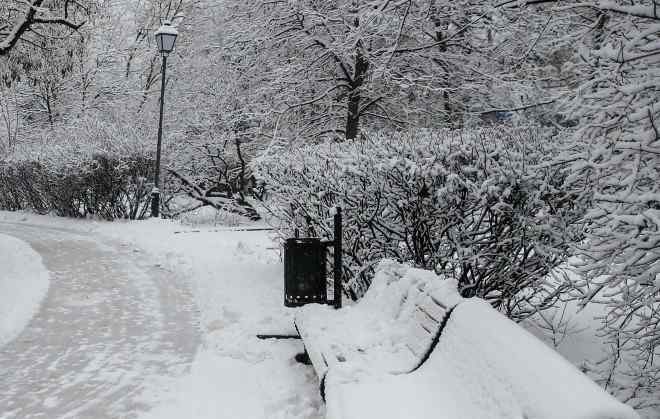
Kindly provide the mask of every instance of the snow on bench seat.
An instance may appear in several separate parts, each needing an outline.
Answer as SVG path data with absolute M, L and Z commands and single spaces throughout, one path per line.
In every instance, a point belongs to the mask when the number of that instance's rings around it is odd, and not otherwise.
M 408 267 L 389 260 L 379 263 L 374 280 L 365 296 L 358 304 L 338 310 L 322 305 L 308 305 L 301 308 L 295 318 L 296 327 L 302 338 L 307 352 L 320 379 L 323 394 L 323 380 L 328 370 L 339 366 L 358 365 L 362 368 L 373 371 L 394 372 L 409 371 L 418 366 L 428 353 L 444 319 L 450 309 L 462 300 L 456 289 L 456 281 L 443 280 L 432 272 Z
M 418 419 L 640 419 L 633 409 L 617 401 L 553 350 L 483 301 L 475 298 L 460 303 L 452 312 L 436 346 L 427 361 L 418 370 L 405 374 L 367 371 L 355 366 L 342 366 L 328 371 L 326 382 L 327 419 L 393 419 L 397 418 Z

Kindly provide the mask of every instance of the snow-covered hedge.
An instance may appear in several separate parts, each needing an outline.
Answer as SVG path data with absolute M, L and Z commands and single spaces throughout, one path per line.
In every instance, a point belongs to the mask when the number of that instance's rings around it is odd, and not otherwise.
M 359 298 L 369 285 L 373 265 L 382 258 L 392 258 L 456 278 L 463 295 L 483 297 L 510 315 L 524 317 L 539 306 L 546 307 L 558 296 L 557 287 L 546 282 L 547 274 L 566 258 L 570 235 L 567 227 L 579 214 L 570 195 L 560 189 L 564 176 L 563 168 L 548 163 L 559 146 L 541 133 L 531 129 L 502 130 L 488 129 L 475 131 L 446 131 L 429 133 L 380 135 L 361 141 L 315 145 L 269 152 L 258 160 L 256 172 L 267 188 L 269 206 L 274 215 L 282 221 L 281 234 L 289 237 L 296 228 L 303 234 L 323 236 L 332 234 L 332 208 L 338 204 L 344 208 L 345 291 L 354 298 Z
M 113 156 L 98 154 L 83 158 L 72 158 L 65 162 L 33 160 L 0 161 L 0 209 L 9 210 L 31 209 L 40 213 L 52 212 L 61 216 L 78 217 L 95 216 L 105 219 L 128 218 L 133 219 L 142 218 L 148 209 L 150 190 L 147 184 L 147 179 L 153 179 L 153 161 L 142 156 Z

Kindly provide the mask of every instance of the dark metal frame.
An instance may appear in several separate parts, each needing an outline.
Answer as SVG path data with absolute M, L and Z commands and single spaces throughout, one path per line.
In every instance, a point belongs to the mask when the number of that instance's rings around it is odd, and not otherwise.
M 343 267 L 342 258 L 342 237 L 343 233 L 342 228 L 342 214 L 341 207 L 336 207 L 336 212 L 334 216 L 334 239 L 333 243 L 334 247 L 334 299 L 333 304 L 336 309 L 342 308 L 342 287 L 341 280 Z
M 163 131 L 163 121 L 164 99 L 166 83 L 167 52 L 162 54 L 161 77 L 161 83 L 160 106 L 156 158 L 154 180 L 154 190 L 152 191 L 151 214 L 152 217 L 159 217 L 160 209 L 160 191 L 159 187 L 162 137 Z

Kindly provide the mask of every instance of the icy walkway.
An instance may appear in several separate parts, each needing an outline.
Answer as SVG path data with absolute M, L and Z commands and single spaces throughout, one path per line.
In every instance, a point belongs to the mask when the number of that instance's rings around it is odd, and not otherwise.
M 44 264 L 50 272 L 50 288 L 40 310 L 24 330 L 12 341 L 0 348 L 0 419 L 41 417 L 50 418 L 134 418 L 154 407 L 151 399 L 159 384 L 187 373 L 199 343 L 193 297 L 173 273 L 149 263 L 143 254 L 127 246 L 108 244 L 94 236 L 59 228 L 0 222 L 0 233 L 11 235 L 28 243 L 41 255 Z
M 0 419 L 51 418 L 219 419 L 321 419 L 325 414 L 314 370 L 293 360 L 302 347 L 300 340 L 273 341 L 256 339 L 256 333 L 293 333 L 293 310 L 282 307 L 282 266 L 278 248 L 267 231 L 229 231 L 223 227 L 186 226 L 166 220 L 108 223 L 0 211 L 0 231 L 28 241 L 41 255 L 51 273 L 50 290 L 42 310 L 25 332 L 6 348 L 0 348 Z M 189 310 L 193 300 L 197 311 L 192 315 Z M 101 275 L 116 278 L 113 282 L 101 279 Z M 72 274 L 78 262 L 81 274 Z

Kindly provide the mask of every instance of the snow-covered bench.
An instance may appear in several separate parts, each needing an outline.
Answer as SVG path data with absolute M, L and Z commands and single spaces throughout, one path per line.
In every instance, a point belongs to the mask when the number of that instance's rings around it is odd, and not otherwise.
M 328 419 L 406 418 L 465 419 L 639 419 L 630 407 L 620 403 L 550 348 L 480 299 L 463 299 L 457 294 L 455 282 L 438 278 L 431 272 L 408 268 L 387 260 L 379 266 L 374 282 L 365 296 L 358 304 L 337 311 L 321 305 L 305 306 L 297 313 L 295 323 L 321 383 L 321 391 L 326 401 Z
M 321 381 L 321 394 L 324 395 L 325 378 L 328 371 L 345 364 L 360 365 L 366 369 L 381 370 L 397 373 L 411 371 L 418 367 L 428 355 L 448 313 L 461 299 L 456 290 L 456 284 L 452 281 L 439 281 L 437 276 L 431 272 L 412 268 L 387 260 L 380 263 L 374 280 L 368 292 L 358 304 L 346 307 L 338 311 L 328 306 L 314 304 L 302 307 L 295 317 L 295 325 L 304 343 L 306 351 Z

